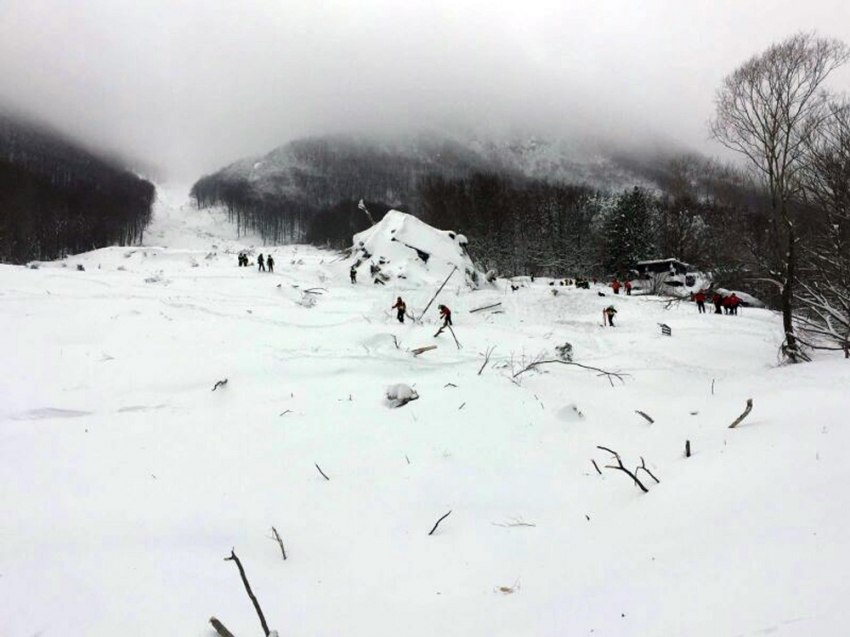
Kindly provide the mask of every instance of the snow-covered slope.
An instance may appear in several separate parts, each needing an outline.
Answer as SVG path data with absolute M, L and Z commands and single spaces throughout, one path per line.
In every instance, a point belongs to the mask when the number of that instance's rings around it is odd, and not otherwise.
M 436 278 L 394 278 L 385 286 L 348 282 L 349 263 L 335 254 L 296 245 L 272 249 L 278 263 L 275 274 L 237 267 L 235 255 L 212 247 L 228 240 L 210 223 L 208 244 L 162 236 L 172 248 L 106 249 L 36 269 L 0 266 L 0 361 L 0 502 L 0 636 L 215 635 L 206 620 L 214 614 L 236 635 L 262 634 L 234 563 L 222 560 L 235 549 L 271 627 L 286 636 L 510 636 L 842 635 L 847 630 L 850 552 L 847 461 L 850 364 L 841 358 L 792 367 L 776 366 L 782 322 L 766 310 L 744 309 L 739 316 L 699 315 L 691 303 L 669 304 L 650 297 L 599 297 L 604 288 L 577 291 L 539 279 L 513 292 L 506 283 L 477 292 L 452 279 L 438 299 L 452 308 L 459 348 L 447 332 L 436 338 L 437 312 L 432 308 L 419 324 L 397 324 L 389 306 L 401 294 L 417 317 L 437 287 Z M 420 397 L 396 410 L 387 406 L 385 389 L 400 382 L 413 387 Z M 564 341 L 572 344 L 575 363 L 619 374 L 622 380 L 582 367 L 547 362 Z M 616 450 L 630 471 L 645 461 L 644 494 L 599 445 Z M 614 300 L 619 326 L 602 328 L 600 311 Z M 727 429 L 750 397 L 753 411 L 735 430 Z M 270 527 L 280 532 L 288 558 L 285 562 Z M 672 327 L 672 337 L 661 336 L 658 322 Z M 411 349 L 431 345 L 438 347 L 414 357 Z
M 454 232 L 435 229 L 413 216 L 396 210 L 391 210 L 374 226 L 354 236 L 350 262 L 366 280 L 379 281 L 398 279 L 432 283 L 442 281 L 456 268 L 471 287 L 476 287 L 483 282 L 483 275 L 477 272 L 465 249 L 467 238 Z M 381 273 L 377 276 L 371 274 L 376 267 Z

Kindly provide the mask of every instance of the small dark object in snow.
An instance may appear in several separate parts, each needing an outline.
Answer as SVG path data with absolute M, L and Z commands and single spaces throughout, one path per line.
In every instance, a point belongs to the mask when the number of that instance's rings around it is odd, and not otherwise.
M 78 263 L 76 267 L 77 271 L 85 271 L 85 269 L 83 265 Z
M 666 336 L 670 336 L 672 335 L 672 331 L 670 327 L 669 326 L 665 324 L 660 323 L 658 324 L 661 328 L 662 335 Z
M 604 292 L 599 291 L 597 292 L 598 296 L 602 297 L 606 296 Z
M 226 386 L 229 380 L 225 378 L 225 379 L 217 381 L 211 391 L 215 391 L 217 388 Z

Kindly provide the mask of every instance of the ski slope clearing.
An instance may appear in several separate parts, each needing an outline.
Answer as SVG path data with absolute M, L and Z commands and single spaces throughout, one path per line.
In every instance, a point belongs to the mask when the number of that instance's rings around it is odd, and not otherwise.
M 419 322 L 399 324 L 389 306 L 401 295 L 417 319 L 438 286 L 435 282 L 396 278 L 385 286 L 348 282 L 349 260 L 310 247 L 254 247 L 276 257 L 274 275 L 236 266 L 240 238 L 215 236 L 201 246 L 198 233 L 170 247 L 109 248 L 33 269 L 0 266 L 0 355 L 4 372 L 0 381 L 0 636 L 216 635 L 207 620 L 215 615 L 238 637 L 263 634 L 234 564 L 223 560 L 236 550 L 270 626 L 282 635 L 344 636 L 783 635 L 843 635 L 850 618 L 848 483 L 850 364 L 838 358 L 792 367 L 777 366 L 781 321 L 767 310 L 744 308 L 739 316 L 698 315 L 693 304 L 552 286 L 540 278 L 512 293 L 506 281 L 478 291 L 453 278 L 438 298 L 452 309 L 459 350 L 448 331 L 438 337 L 435 306 Z M 571 343 L 575 362 L 622 375 L 622 381 L 579 367 L 550 362 L 522 372 L 534 360 L 556 358 L 555 346 Z M 629 471 L 646 462 L 643 493 L 600 445 L 616 451 Z M 385 390 L 403 384 L 419 398 L 392 409 Z M 618 310 L 616 328 L 602 328 L 602 308 L 614 302 Z M 753 411 L 735 430 L 727 427 L 753 398 Z M 672 336 L 662 337 L 659 322 L 671 326 Z M 271 534 L 278 529 L 288 560 Z M 416 357 L 410 349 L 437 345 Z

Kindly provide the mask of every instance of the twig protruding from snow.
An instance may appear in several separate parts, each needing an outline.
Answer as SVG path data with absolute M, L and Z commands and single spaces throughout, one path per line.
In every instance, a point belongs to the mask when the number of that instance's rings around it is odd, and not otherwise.
M 648 493 L 648 490 L 633 472 L 624 466 L 618 453 L 606 447 L 601 446 L 597 446 L 597 448 L 611 453 L 618 462 L 618 466 L 606 465 L 606 468 L 622 471 L 632 478 L 635 483 L 644 493 Z
M 212 391 L 216 391 L 219 387 L 223 387 L 227 385 L 228 381 L 227 377 L 225 379 L 217 381 L 214 385 L 212 389 Z
M 641 416 L 645 419 L 651 424 L 653 424 L 654 420 L 644 412 L 640 410 L 635 410 L 635 414 L 636 413 Z
M 236 637 L 214 616 L 210 618 L 209 622 L 220 637 Z
M 287 558 L 287 557 L 283 543 L 282 539 L 274 526 L 272 526 L 272 530 L 274 537 L 278 544 L 281 550 L 284 562 Z
M 323 471 L 317 463 L 314 463 L 315 466 L 319 472 L 325 479 L 326 481 L 330 481 L 330 479 Z
M 445 514 L 438 519 L 435 524 L 431 530 L 428 534 L 430 537 L 436 531 L 440 523 L 447 517 L 451 514 L 452 510 L 450 510 Z
M 746 403 L 746 407 L 744 411 L 728 428 L 734 428 L 738 425 L 748 416 L 751 411 L 753 407 L 753 399 L 749 398 Z
M 236 564 L 240 574 L 242 581 L 247 593 L 253 604 L 259 618 L 266 637 L 269 637 L 270 633 L 266 620 L 263 614 L 262 610 L 256 597 L 253 593 L 240 560 L 236 555 L 234 550 L 232 549 L 230 557 L 224 558 L 227 561 L 234 561 Z

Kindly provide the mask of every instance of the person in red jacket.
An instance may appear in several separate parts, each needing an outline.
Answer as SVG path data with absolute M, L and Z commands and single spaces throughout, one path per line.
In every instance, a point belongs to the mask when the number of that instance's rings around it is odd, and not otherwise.
M 614 294 L 619 294 L 619 290 L 621 286 L 620 282 L 615 278 L 612 283 L 611 286 L 613 290 Z
M 443 323 L 442 327 L 444 328 L 452 325 L 451 310 L 447 306 L 443 305 L 439 305 L 438 308 L 440 313 L 440 317 L 443 319 Z
M 404 323 L 404 319 L 406 311 L 406 304 L 399 295 L 396 302 L 391 309 L 397 309 L 397 319 L 400 323 Z
M 695 294 L 694 299 L 696 301 L 699 313 L 705 313 L 706 311 L 705 305 L 706 295 L 704 291 L 700 290 Z
M 729 313 L 733 315 L 737 315 L 737 310 L 741 303 L 740 298 L 733 292 L 729 298 Z
M 631 281 L 628 278 L 625 282 L 624 287 L 625 287 L 626 295 L 631 295 L 632 287 Z

